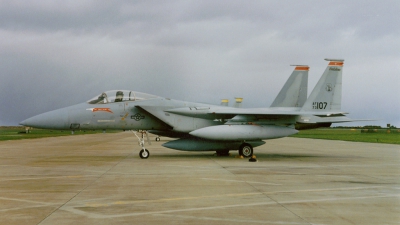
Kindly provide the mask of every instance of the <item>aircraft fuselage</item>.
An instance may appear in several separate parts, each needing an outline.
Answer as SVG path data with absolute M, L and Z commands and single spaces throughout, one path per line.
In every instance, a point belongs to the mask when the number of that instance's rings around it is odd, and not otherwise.
M 168 109 L 186 107 L 203 107 L 212 105 L 191 103 L 163 98 L 157 98 L 148 100 L 134 101 L 114 102 L 106 104 L 95 104 L 83 103 L 60 109 L 44 113 L 30 118 L 20 123 L 23 125 L 46 129 L 75 130 L 111 129 L 128 130 L 172 130 L 176 132 L 189 132 L 204 127 L 223 124 L 221 122 L 202 118 L 191 117 L 164 112 Z M 154 110 L 155 116 L 148 112 Z M 139 103 L 142 107 L 135 107 Z M 145 105 L 146 110 L 142 109 Z

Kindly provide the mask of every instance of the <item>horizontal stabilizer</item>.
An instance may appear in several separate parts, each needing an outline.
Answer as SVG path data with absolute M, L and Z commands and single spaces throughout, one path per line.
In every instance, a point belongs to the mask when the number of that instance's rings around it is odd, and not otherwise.
M 352 119 L 345 116 L 339 116 L 325 117 L 313 116 L 309 115 L 311 116 L 299 116 L 297 120 L 296 121 L 297 123 L 310 124 L 332 123 L 344 123 L 348 122 L 367 121 L 373 121 L 375 120 L 365 119 Z

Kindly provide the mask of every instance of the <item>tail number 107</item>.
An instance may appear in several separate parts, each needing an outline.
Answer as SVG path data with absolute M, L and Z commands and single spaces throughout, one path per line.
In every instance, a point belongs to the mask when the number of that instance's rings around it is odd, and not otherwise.
M 312 107 L 314 109 L 326 109 L 327 105 L 327 102 L 313 102 Z

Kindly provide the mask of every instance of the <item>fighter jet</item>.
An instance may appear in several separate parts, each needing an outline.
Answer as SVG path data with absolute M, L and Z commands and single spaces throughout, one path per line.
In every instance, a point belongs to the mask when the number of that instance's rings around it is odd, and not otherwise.
M 308 99 L 306 100 L 308 71 L 308 66 L 297 66 L 289 79 L 280 92 L 270 108 L 241 108 L 190 102 L 176 100 L 133 91 L 123 90 L 107 91 L 83 103 L 37 115 L 19 123 L 25 126 L 48 129 L 75 130 L 111 129 L 130 130 L 139 131 L 134 133 L 140 142 L 141 148 L 139 156 L 144 159 L 148 158 L 150 154 L 146 148 L 144 138 L 149 132 L 161 136 L 173 137 L 178 139 L 162 144 L 168 148 L 186 151 L 217 151 L 217 153 L 227 154 L 231 150 L 238 150 L 240 155 L 250 158 L 253 154 L 253 148 L 265 144 L 264 140 L 285 137 L 297 133 L 296 124 L 306 124 L 314 127 L 325 126 L 334 122 L 347 122 L 351 121 L 341 110 L 341 94 L 343 59 L 324 59 L 330 62 Z

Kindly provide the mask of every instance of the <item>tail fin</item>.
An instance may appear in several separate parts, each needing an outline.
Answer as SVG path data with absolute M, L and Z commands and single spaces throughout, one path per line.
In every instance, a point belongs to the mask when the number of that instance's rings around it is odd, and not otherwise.
M 326 61 L 330 61 L 326 69 L 305 103 L 301 111 L 319 111 L 323 112 L 334 111 L 341 111 L 342 86 L 342 72 L 344 61 L 343 59 L 325 59 Z
M 307 99 L 308 77 L 309 67 L 305 65 L 291 65 L 296 67 L 295 68 L 291 75 L 286 82 L 277 96 L 273 102 L 270 107 L 302 107 Z

